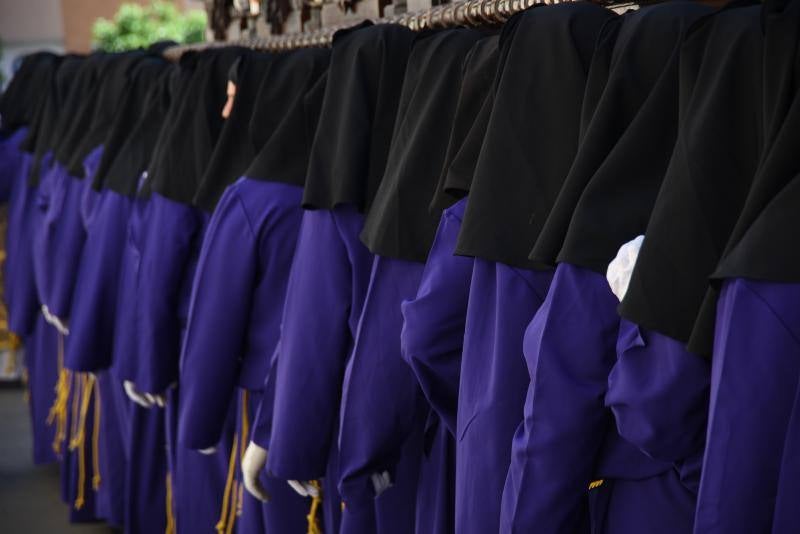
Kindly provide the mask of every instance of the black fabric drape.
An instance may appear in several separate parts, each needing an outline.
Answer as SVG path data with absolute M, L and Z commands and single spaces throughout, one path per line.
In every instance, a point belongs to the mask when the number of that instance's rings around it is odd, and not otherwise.
M 505 26 L 501 35 L 498 74 L 493 86 L 494 102 L 470 191 L 470 197 L 455 252 L 525 268 L 533 267 L 527 257 L 562 185 L 578 146 L 582 99 L 596 42 L 605 24 L 617 17 L 615 13 L 596 5 L 582 2 L 535 8 L 515 16 Z

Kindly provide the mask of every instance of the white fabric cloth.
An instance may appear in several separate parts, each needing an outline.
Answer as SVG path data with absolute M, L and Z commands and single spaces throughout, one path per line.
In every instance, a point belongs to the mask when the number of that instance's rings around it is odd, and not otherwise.
M 610 263 L 607 270 L 607 279 L 612 291 L 621 302 L 627 291 L 634 268 L 645 236 L 641 235 L 621 246 L 616 257 Z

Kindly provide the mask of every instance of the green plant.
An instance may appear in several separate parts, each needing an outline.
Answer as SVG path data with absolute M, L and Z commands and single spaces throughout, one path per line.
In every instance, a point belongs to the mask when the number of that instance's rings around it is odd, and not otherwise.
M 181 43 L 194 43 L 204 41 L 206 24 L 206 13 L 201 10 L 192 10 L 182 13 L 171 1 L 156 0 L 146 5 L 128 3 L 122 4 L 112 20 L 100 18 L 95 21 L 92 30 L 94 47 L 107 51 L 115 52 L 145 47 L 157 41 L 172 40 Z

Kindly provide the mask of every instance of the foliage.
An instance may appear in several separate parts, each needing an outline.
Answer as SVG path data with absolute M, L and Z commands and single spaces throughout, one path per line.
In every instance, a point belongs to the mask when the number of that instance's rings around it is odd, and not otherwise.
M 180 43 L 194 43 L 204 41 L 206 24 L 206 13 L 201 10 L 191 10 L 183 13 L 170 1 L 156 0 L 146 5 L 123 3 L 112 20 L 98 18 L 92 27 L 93 43 L 96 48 L 111 52 L 123 51 L 147 46 L 158 41 L 171 40 Z

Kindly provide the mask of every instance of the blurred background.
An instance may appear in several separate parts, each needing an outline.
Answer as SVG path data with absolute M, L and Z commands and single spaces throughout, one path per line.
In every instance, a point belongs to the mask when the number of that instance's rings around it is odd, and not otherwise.
M 20 57 L 34 50 L 51 50 L 57 52 L 87 52 L 97 49 L 116 51 L 144 46 L 159 40 L 170 39 L 184 44 L 207 40 L 228 41 L 251 37 L 307 31 L 349 22 L 357 23 L 366 18 L 371 19 L 425 9 L 451 0 L 0 0 L 0 89 L 7 83 Z

